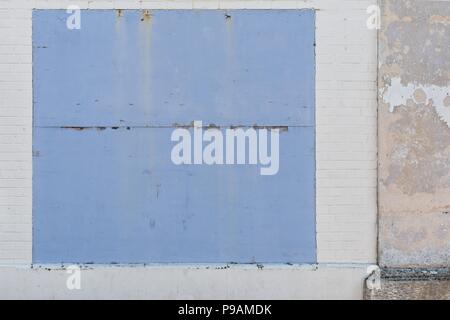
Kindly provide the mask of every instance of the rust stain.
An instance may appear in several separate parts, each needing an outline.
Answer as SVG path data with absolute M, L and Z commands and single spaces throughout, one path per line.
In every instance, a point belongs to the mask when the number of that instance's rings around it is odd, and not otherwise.
M 141 20 L 143 22 L 147 22 L 151 21 L 152 15 L 151 16 L 151 11 L 149 10 L 143 10 Z
M 247 129 L 252 128 L 256 130 L 260 129 L 273 130 L 277 130 L 277 129 L 281 132 L 288 132 L 289 128 L 289 126 L 279 125 L 260 125 L 256 124 L 252 125 L 236 125 L 222 126 L 212 123 L 211 124 L 203 125 L 202 128 L 205 129 L 228 129 L 226 128 L 233 129 Z M 172 127 L 177 128 L 181 128 L 188 129 L 193 128 L 195 127 L 194 122 L 193 120 L 190 124 L 182 124 L 176 123 L 172 124 Z
M 66 129 L 80 131 L 87 129 L 90 129 L 87 127 L 61 127 L 62 129 Z
M 289 128 L 288 126 L 265 126 L 253 125 L 253 128 L 256 129 L 265 129 L 270 131 L 271 130 L 277 130 L 277 129 L 281 132 L 288 132 Z

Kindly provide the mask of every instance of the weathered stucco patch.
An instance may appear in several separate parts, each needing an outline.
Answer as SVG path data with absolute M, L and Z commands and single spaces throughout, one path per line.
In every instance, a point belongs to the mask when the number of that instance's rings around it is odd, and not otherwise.
M 383 0 L 382 5 L 382 27 L 379 33 L 379 227 L 379 250 L 380 264 L 390 267 L 429 266 L 449 266 L 450 260 L 450 95 L 450 2 L 434 1 Z
M 382 257 L 381 266 L 397 267 L 407 266 L 410 267 L 433 267 L 443 265 L 450 260 L 450 250 L 448 250 L 448 244 L 450 241 L 450 220 L 447 213 L 440 212 L 417 215 L 407 214 L 392 214 L 385 215 L 380 226 L 380 235 L 383 239 L 382 245 L 380 249 L 380 253 Z M 436 262 L 441 260 L 441 264 Z
M 404 194 L 411 195 L 418 193 L 427 193 L 432 194 L 441 188 L 450 188 L 450 131 L 442 121 L 440 117 L 434 109 L 431 102 L 427 104 L 417 105 L 413 101 L 409 100 L 406 106 L 397 106 L 398 119 L 391 123 L 388 128 L 390 135 L 391 144 L 389 164 L 389 168 L 387 176 L 381 177 L 381 181 L 384 185 L 388 186 L 392 184 L 396 185 Z M 413 88 L 411 92 L 415 92 Z
M 380 33 L 380 62 L 387 66 L 397 65 L 401 67 L 399 72 L 396 76 L 401 79 L 403 84 L 415 83 L 425 85 L 435 85 L 441 87 L 449 87 L 450 57 L 450 26 L 447 22 L 450 16 L 450 3 L 445 1 L 418 1 L 396 0 L 384 0 L 382 11 L 382 29 Z

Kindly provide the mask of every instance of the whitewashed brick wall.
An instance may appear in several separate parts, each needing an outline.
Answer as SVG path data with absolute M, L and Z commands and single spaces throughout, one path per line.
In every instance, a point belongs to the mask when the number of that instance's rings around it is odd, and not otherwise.
M 316 26 L 317 82 L 316 98 L 317 102 L 317 242 L 319 263 L 341 263 L 360 264 L 376 262 L 376 232 L 377 198 L 376 185 L 377 163 L 377 124 L 376 77 L 377 70 L 376 31 L 366 28 L 366 21 L 369 16 L 365 9 L 378 1 L 370 0 L 240 1 L 228 0 L 189 1 L 185 0 L 153 1 L 119 0 L 115 1 L 11 0 L 0 0 L 0 265 L 26 265 L 31 263 L 32 250 L 32 38 L 31 8 L 65 8 L 70 4 L 76 4 L 83 8 L 135 8 L 152 9 L 175 8 L 221 9 L 244 8 L 264 9 L 317 8 Z
M 18 1 L 8 1 L 0 0 L 0 7 L 0 264 L 19 264 L 30 263 L 31 259 L 32 237 L 32 192 L 31 188 L 32 176 L 32 72 L 31 11 Z

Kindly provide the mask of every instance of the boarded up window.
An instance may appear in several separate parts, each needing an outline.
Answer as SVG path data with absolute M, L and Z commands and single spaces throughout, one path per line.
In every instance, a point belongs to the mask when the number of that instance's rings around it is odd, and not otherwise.
M 315 241 L 315 130 L 314 107 L 315 101 L 314 12 L 310 10 L 159 10 L 148 12 L 136 10 L 82 10 L 80 28 L 68 28 L 66 10 L 35 10 L 33 16 L 33 92 L 34 96 L 33 261 L 37 263 L 161 263 L 165 262 L 192 263 L 234 262 L 309 263 L 316 262 Z M 279 130 L 279 167 L 276 174 L 262 176 L 260 158 L 257 165 L 249 163 L 237 165 L 175 164 L 170 157 L 174 144 L 170 137 L 176 128 L 184 128 L 194 135 L 193 121 L 201 121 L 206 130 L 213 128 L 225 134 L 230 128 Z

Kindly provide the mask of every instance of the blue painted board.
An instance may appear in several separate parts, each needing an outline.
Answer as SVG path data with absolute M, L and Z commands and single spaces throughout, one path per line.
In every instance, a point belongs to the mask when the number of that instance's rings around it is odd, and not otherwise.
M 34 10 L 33 15 L 33 91 L 34 109 L 33 156 L 33 263 L 218 263 L 223 262 L 316 263 L 315 226 L 314 13 L 310 10 L 154 10 L 149 19 L 142 19 L 142 11 L 125 9 L 120 16 L 113 10 L 81 10 L 81 30 L 68 30 L 65 25 L 68 14 L 63 10 Z M 178 124 L 188 125 L 195 120 L 220 125 L 222 132 L 231 125 L 272 125 L 288 127 L 280 133 L 280 168 L 277 175 L 260 176 L 260 165 L 174 165 L 170 158 L 172 146 L 171 134 Z
M 110 263 L 181 262 L 315 262 L 314 207 L 314 191 L 311 184 L 314 179 L 314 155 L 313 133 L 310 128 L 292 128 L 280 135 L 280 171 L 275 176 L 261 176 L 257 166 L 247 165 L 238 166 L 234 165 L 212 166 L 203 165 L 177 166 L 170 161 L 171 146 L 170 142 L 171 129 L 127 128 L 98 130 L 94 129 L 79 130 L 51 128 L 36 128 L 34 144 L 40 155 L 34 157 L 34 261 L 39 263 L 80 262 Z
M 81 11 L 81 30 L 70 30 L 66 28 L 67 13 L 63 10 L 37 10 L 33 14 L 34 85 L 35 125 L 40 126 L 114 126 L 123 125 L 146 126 L 169 126 L 175 123 L 188 124 L 194 120 L 202 120 L 205 124 L 228 125 L 314 125 L 314 83 L 315 62 L 314 51 L 314 12 L 310 10 L 244 10 L 228 11 L 229 19 L 225 19 L 225 12 L 218 10 L 200 10 L 196 11 L 176 10 L 152 11 L 150 20 L 141 21 L 142 12 L 135 10 L 124 10 L 121 17 L 113 10 Z

